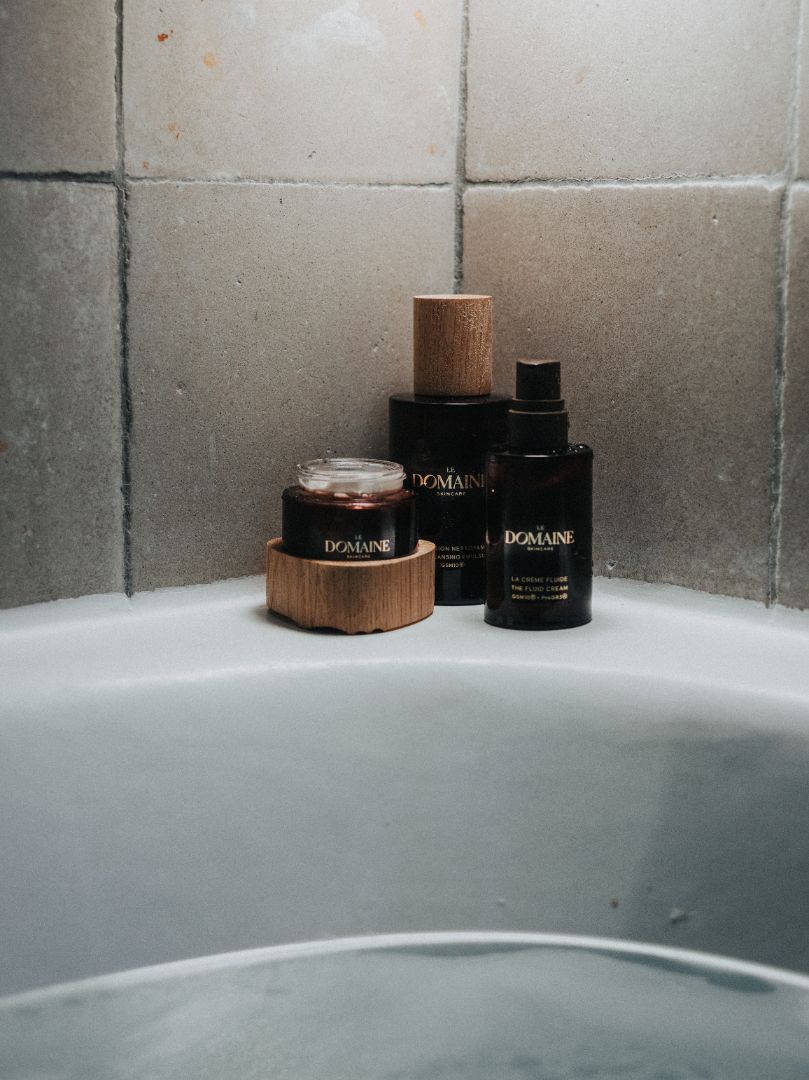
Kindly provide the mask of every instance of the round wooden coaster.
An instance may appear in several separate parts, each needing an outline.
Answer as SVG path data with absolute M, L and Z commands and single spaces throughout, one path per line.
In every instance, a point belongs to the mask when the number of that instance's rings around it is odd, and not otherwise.
M 395 629 L 429 617 L 434 607 L 435 545 L 421 540 L 413 553 L 403 558 L 358 562 L 344 562 L 307 559 L 289 555 L 283 551 L 281 538 L 274 538 L 267 542 L 267 608 L 306 628 L 332 628 L 351 634 Z

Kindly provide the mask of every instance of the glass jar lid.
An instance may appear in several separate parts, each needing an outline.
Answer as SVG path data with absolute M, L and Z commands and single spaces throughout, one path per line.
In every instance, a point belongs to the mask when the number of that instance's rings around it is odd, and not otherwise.
M 314 459 L 298 465 L 297 472 L 299 485 L 308 491 L 353 494 L 367 494 L 397 491 L 402 488 L 405 474 L 402 465 L 390 461 L 374 459 L 344 458 Z

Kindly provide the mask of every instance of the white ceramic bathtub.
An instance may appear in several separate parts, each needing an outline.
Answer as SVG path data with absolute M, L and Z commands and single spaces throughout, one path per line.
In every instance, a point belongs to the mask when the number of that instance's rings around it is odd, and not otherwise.
M 607 936 L 708 951 L 803 971 L 809 966 L 809 616 L 665 587 L 599 581 L 592 626 L 555 633 L 516 633 L 485 626 L 479 608 L 441 609 L 421 624 L 388 634 L 352 637 L 301 632 L 265 617 L 259 578 L 135 597 L 98 597 L 21 609 L 0 615 L 0 994 L 137 966 L 239 949 L 346 935 L 443 930 L 519 930 Z
M 809 1076 L 809 977 L 699 952 L 581 937 L 490 932 L 363 937 L 266 948 L 159 965 L 0 998 L 0 1075 L 5 1080 L 803 1080 Z

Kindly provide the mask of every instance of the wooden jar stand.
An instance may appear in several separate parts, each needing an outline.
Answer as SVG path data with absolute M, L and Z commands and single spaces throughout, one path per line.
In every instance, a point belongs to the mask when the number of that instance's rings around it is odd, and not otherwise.
M 289 555 L 283 551 L 281 538 L 274 538 L 267 542 L 267 606 L 269 610 L 287 617 L 304 628 L 333 628 L 349 634 L 391 630 L 422 620 L 431 614 L 434 606 L 435 545 L 421 540 L 412 554 L 396 559 L 350 562 L 307 559 Z

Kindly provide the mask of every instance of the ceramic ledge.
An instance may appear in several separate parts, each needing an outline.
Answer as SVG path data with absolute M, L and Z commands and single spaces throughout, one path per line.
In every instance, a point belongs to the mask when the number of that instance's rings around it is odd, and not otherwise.
M 130 600 L 115 594 L 41 604 L 4 613 L 0 619 L 0 633 L 7 704 L 103 685 L 108 688 L 255 676 L 294 669 L 384 664 L 527 666 L 539 669 L 555 668 L 711 685 L 809 701 L 809 666 L 805 662 L 809 631 L 809 614 L 662 585 L 599 578 L 594 591 L 594 621 L 584 628 L 546 633 L 512 632 L 485 625 L 480 607 L 439 608 L 426 621 L 386 634 L 349 636 L 303 631 L 265 613 L 262 576 L 139 594 Z

